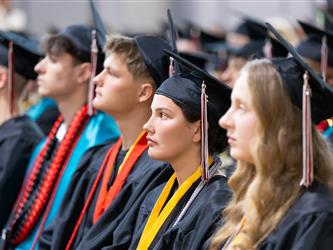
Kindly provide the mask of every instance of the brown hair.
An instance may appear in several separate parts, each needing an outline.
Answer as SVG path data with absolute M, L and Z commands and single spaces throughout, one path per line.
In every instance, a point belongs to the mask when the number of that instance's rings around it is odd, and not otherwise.
M 59 56 L 64 53 L 66 53 L 70 54 L 73 58 L 73 64 L 76 65 L 85 62 L 90 62 L 90 55 L 78 49 L 72 44 L 70 40 L 65 37 L 56 35 L 52 35 L 54 36 L 49 37 L 43 46 L 46 53 L 52 56 Z
M 119 35 L 112 35 L 108 36 L 106 44 L 104 49 L 107 56 L 113 53 L 116 53 L 124 56 L 124 59 L 127 66 L 128 70 L 133 76 L 134 79 L 145 79 L 152 83 L 155 89 L 156 85 L 143 59 L 140 54 L 137 46 L 133 38 L 128 37 Z
M 243 241 L 232 249 L 253 249 L 269 235 L 304 189 L 299 185 L 302 175 L 302 125 L 301 110 L 293 105 L 280 76 L 270 61 L 263 59 L 249 62 L 242 71 L 248 73 L 248 84 L 251 94 L 253 106 L 259 121 L 256 142 L 253 146 L 254 165 L 244 162 L 239 162 L 236 170 L 230 179 L 229 184 L 233 192 L 233 198 L 223 213 L 225 223 L 215 236 L 212 242 L 211 249 L 216 249 L 227 241 L 239 226 L 242 218 L 246 218 L 246 222 L 239 233 L 242 237 Z M 312 131 L 313 135 L 314 179 L 333 190 L 333 170 L 331 166 L 333 155 L 327 143 L 313 125 Z

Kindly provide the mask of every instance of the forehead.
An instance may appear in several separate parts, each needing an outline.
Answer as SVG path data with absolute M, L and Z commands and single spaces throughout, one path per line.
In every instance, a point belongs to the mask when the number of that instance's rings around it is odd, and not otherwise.
M 115 64 L 119 65 L 120 64 L 125 65 L 126 67 L 125 59 L 124 55 L 119 53 L 112 53 L 108 55 L 104 62 L 104 67 L 109 67 Z
M 245 104 L 249 107 L 253 106 L 252 105 L 252 96 L 248 83 L 248 74 L 247 72 L 243 72 L 237 80 L 234 87 L 232 91 L 231 98 L 232 102 L 240 102 Z
M 161 108 L 172 110 L 181 110 L 179 106 L 170 98 L 163 95 L 157 94 L 155 94 L 152 102 L 151 107 L 153 110 L 158 109 L 163 109 Z

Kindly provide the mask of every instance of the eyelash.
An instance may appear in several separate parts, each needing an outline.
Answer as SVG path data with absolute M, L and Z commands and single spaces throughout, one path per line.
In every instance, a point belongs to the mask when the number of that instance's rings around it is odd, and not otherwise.
M 159 118 L 166 118 L 167 117 L 165 113 L 163 112 L 159 112 L 158 114 Z

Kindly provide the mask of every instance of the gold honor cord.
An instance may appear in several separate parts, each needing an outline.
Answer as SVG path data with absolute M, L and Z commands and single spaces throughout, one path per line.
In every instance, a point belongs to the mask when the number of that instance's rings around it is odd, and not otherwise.
M 149 217 L 140 239 L 137 249 L 143 250 L 148 249 L 151 244 L 162 226 L 181 199 L 192 186 L 201 176 L 201 164 L 196 171 L 188 178 L 186 180 L 177 190 L 168 202 L 164 208 L 163 207 L 169 195 L 176 180 L 176 174 L 174 173 L 170 178 L 163 190 L 156 203 Z M 209 159 L 211 164 L 213 160 L 212 160 L 211 156 Z

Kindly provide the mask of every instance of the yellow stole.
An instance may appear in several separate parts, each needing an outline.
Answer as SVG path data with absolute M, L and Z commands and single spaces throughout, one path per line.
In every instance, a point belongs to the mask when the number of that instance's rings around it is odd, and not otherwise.
M 163 208 L 163 206 L 168 198 L 174 184 L 176 180 L 176 175 L 175 173 L 171 176 L 159 197 L 149 217 L 142 234 L 137 248 L 141 250 L 148 249 L 162 226 L 176 206 L 181 199 L 191 187 L 201 176 L 201 164 L 196 171 L 189 177 L 185 181 L 176 191 L 171 198 Z M 214 161 L 209 156 L 209 166 Z

